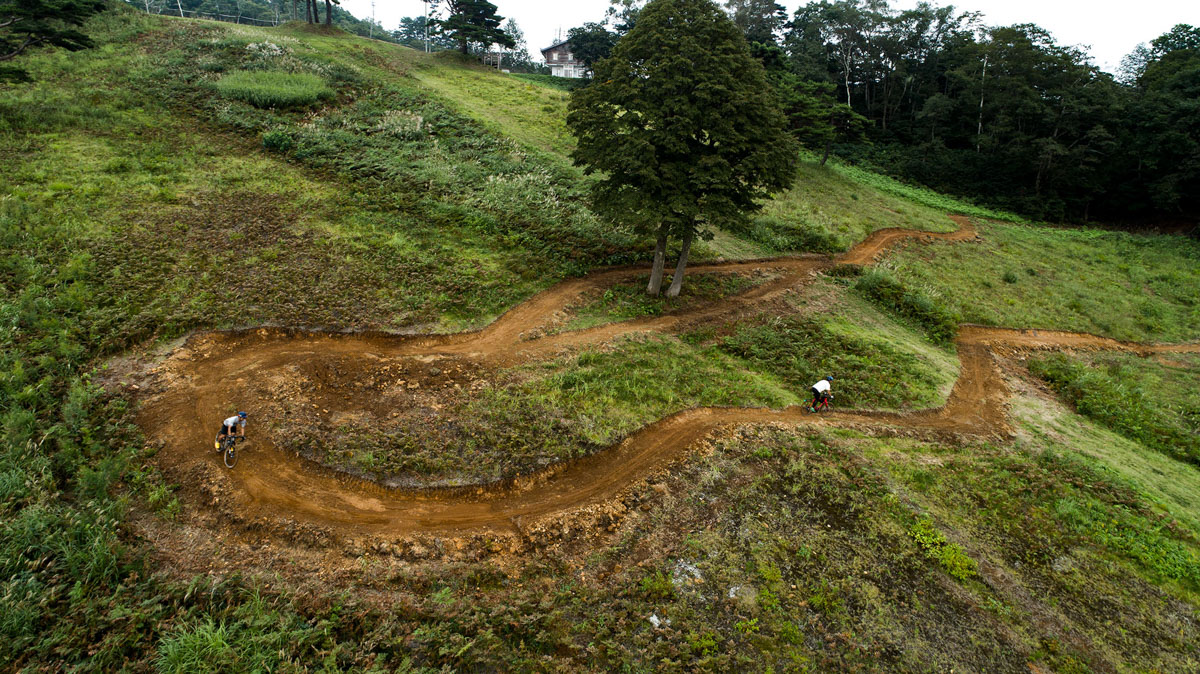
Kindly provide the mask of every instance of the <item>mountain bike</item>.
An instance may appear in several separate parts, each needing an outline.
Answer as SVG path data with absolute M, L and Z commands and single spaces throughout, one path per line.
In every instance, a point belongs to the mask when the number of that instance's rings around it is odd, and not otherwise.
M 807 408 L 810 413 L 821 413 L 829 410 L 830 402 L 832 400 L 832 396 L 826 396 L 814 402 L 811 400 Z
M 223 456 L 224 463 L 226 467 L 231 469 L 236 465 L 238 457 L 236 446 L 238 442 L 246 440 L 245 436 L 239 436 L 229 435 L 220 441 L 220 450 Z

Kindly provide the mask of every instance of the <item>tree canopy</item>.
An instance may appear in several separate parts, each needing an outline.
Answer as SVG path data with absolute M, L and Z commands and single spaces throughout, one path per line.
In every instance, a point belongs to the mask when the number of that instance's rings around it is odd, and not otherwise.
M 0 80 L 28 80 L 28 74 L 22 69 L 7 64 L 30 48 L 42 45 L 55 46 L 73 51 L 92 47 L 91 39 L 77 29 L 91 16 L 103 10 L 105 3 L 101 0 L 0 0 Z
M 771 192 L 789 187 L 795 171 L 796 145 L 786 131 L 785 120 L 767 82 L 763 66 L 752 56 L 740 29 L 710 0 L 653 0 L 642 9 L 632 30 L 618 42 L 610 57 L 596 63 L 593 84 L 573 93 L 567 122 L 579 140 L 572 159 L 588 173 L 602 176 L 592 188 L 596 209 L 604 215 L 656 236 L 655 264 L 648 292 L 658 294 L 668 239 L 680 239 L 683 247 L 669 294 L 678 294 L 692 238 L 705 227 L 743 221 Z
M 458 43 L 460 51 L 465 54 L 470 53 L 470 44 L 480 44 L 486 49 L 495 43 L 508 48 L 515 46 L 513 39 L 502 30 L 501 25 L 504 18 L 497 14 L 498 9 L 496 5 L 486 0 L 446 0 L 447 18 L 438 21 L 438 32 L 449 37 Z

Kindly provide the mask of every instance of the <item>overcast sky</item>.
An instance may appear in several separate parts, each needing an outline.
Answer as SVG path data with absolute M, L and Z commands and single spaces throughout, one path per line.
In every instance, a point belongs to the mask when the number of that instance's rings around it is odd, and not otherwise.
M 961 0 L 957 2 L 937 2 L 942 6 L 952 4 L 961 11 L 982 11 L 987 25 L 1008 25 L 1016 23 L 1035 23 L 1050 31 L 1060 44 L 1087 46 L 1095 62 L 1109 72 L 1115 71 L 1121 59 L 1139 43 L 1148 42 L 1181 22 L 1200 26 L 1200 0 Z M 524 32 L 530 49 L 540 58 L 539 48 L 549 46 L 560 31 L 564 36 L 570 28 L 586 22 L 600 20 L 609 4 L 608 0 L 493 0 L 502 16 L 514 18 Z M 375 17 L 385 29 L 393 30 L 403 16 L 419 16 L 424 12 L 422 0 L 376 0 L 374 9 Z M 372 15 L 372 0 L 342 0 L 342 6 L 357 16 L 366 18 Z M 917 4 L 916 0 L 891 0 L 894 8 L 910 8 Z M 783 0 L 790 13 L 807 2 L 803 0 Z

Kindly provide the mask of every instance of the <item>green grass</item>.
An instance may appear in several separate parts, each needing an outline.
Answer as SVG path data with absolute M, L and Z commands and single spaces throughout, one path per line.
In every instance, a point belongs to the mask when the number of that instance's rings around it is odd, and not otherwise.
M 1193 355 L 1177 355 L 1177 365 L 1169 365 L 1132 355 L 1116 353 L 1073 358 L 1063 354 L 1040 357 L 1029 362 L 1031 372 L 1045 380 L 1082 414 L 1131 439 L 1181 461 L 1200 466 L 1200 359 Z
M 899 282 L 935 298 L 964 321 L 1005 327 L 1059 329 L 1089 332 L 1121 339 L 1147 341 L 1190 341 L 1200 336 L 1200 242 L 1185 237 L 1144 235 L 1084 229 L 1068 229 L 980 223 L 983 240 L 966 246 L 960 243 L 906 243 L 887 256 L 882 264 Z
M 1030 452 L 1045 447 L 1069 454 L 1084 463 L 1108 482 L 1126 485 L 1162 512 L 1191 530 L 1193 536 L 1200 538 L 1200 469 L 1145 446 L 1084 417 L 1061 405 L 1046 402 L 1032 396 L 1018 396 L 1012 399 L 1013 416 L 1019 423 L 1018 446 Z
M 895 409 L 933 407 L 940 403 L 944 378 L 920 356 L 865 330 L 835 320 L 825 325 L 810 318 L 792 317 L 765 317 L 758 321 L 740 324 L 732 335 L 719 340 L 718 349 L 740 359 L 753 369 L 776 376 L 801 399 L 810 399 L 810 386 L 826 376 L 834 376 L 834 407 L 840 408 Z
M 1066 412 L 1009 447 L 952 447 L 836 430 L 810 437 L 779 429 L 747 429 L 717 443 L 709 457 L 659 476 L 666 492 L 631 493 L 613 532 L 522 551 L 519 564 L 462 554 L 451 560 L 397 560 L 347 547 L 325 559 L 354 554 L 362 575 L 338 566 L 315 587 L 302 554 L 257 574 L 174 566 L 146 541 L 143 526 L 193 532 L 192 503 L 180 506 L 135 425 L 128 400 L 97 385 L 105 358 L 197 329 L 271 323 L 347 329 L 475 326 L 555 280 L 597 265 L 645 260 L 646 245 L 590 215 L 577 172 L 566 164 L 562 92 L 402 48 L 331 34 L 163 19 L 119 8 L 88 23 L 98 47 L 81 52 L 39 51 L 21 59 L 36 80 L 0 89 L 0 662 L 13 670 L 526 671 L 542 669 L 908 671 L 1067 669 L 1190 671 L 1196 656 L 1197 469 Z M 366 461 L 379 437 L 347 435 L 364 452 L 344 459 L 366 473 L 488 478 L 516 474 L 597 449 L 662 416 L 693 405 L 786 405 L 805 395 L 812 376 L 838 371 L 839 405 L 917 407 L 939 403 L 953 377 L 953 357 L 829 279 L 791 299 L 815 317 L 749 320 L 730 329 L 627 341 L 514 371 L 435 422 L 412 423 L 386 439 L 391 456 Z M 1114 304 L 1088 316 L 1118 316 L 1135 296 L 1162 325 L 1128 332 L 1192 339 L 1187 296 L 1195 286 L 1193 244 L 1176 239 L 1062 232 L 995 227 L 983 231 L 1008 247 L 971 260 L 1010 294 L 1051 270 L 1095 280 Z M 209 85 L 231 72 L 270 70 L 317 76 L 339 94 L 305 112 L 266 109 L 222 97 Z M 813 182 L 855 190 L 821 226 L 838 242 L 881 225 L 852 179 L 815 175 Z M 964 262 L 947 286 L 915 280 L 909 267 L 893 272 L 906 287 L 986 309 L 988 296 L 948 292 L 977 278 Z M 1041 287 L 997 317 L 1071 315 L 1033 299 L 1083 281 Z M 1166 368 L 1141 384 L 1194 393 L 1193 379 Z M 229 555 L 289 553 L 256 541 L 223 540 Z M 961 248 L 908 248 L 906 256 L 937 250 L 930 269 Z M 699 570 L 704 582 L 678 582 L 684 561 Z M 762 250 L 732 237 L 714 250 Z M 978 563 L 978 577 L 952 571 L 970 566 L 950 550 Z M 649 615 L 672 621 L 653 630 Z
M 587 80 L 572 78 L 557 77 L 550 75 L 513 73 L 512 77 L 528 82 L 565 92 L 569 92 L 587 85 Z
M 649 279 L 649 274 L 640 276 L 628 283 L 617 283 L 606 289 L 596 297 L 570 309 L 570 316 L 563 330 L 576 330 L 613 322 L 663 314 L 712 303 L 747 290 L 770 279 L 770 274 L 753 275 L 712 273 L 688 275 L 679 296 L 675 298 L 669 298 L 664 295 L 650 296 L 644 292 Z M 669 277 L 664 279 L 664 286 L 670 283 Z
M 887 192 L 856 176 L 850 179 L 833 166 L 821 166 L 811 158 L 802 157 L 796 184 L 792 189 L 767 202 L 761 214 L 755 216 L 747 226 L 732 230 L 737 235 L 759 244 L 774 253 L 805 252 L 838 252 L 846 250 L 877 229 L 897 227 L 946 232 L 956 230 L 956 225 L 946 216 L 946 211 L 920 204 L 904 196 Z
M 320 77 L 309 73 L 294 73 L 263 71 L 236 71 L 224 75 L 214 83 L 214 87 L 221 95 L 231 99 L 242 101 L 260 108 L 284 108 L 308 106 L 333 97 L 333 92 Z
M 925 332 L 932 342 L 947 347 L 952 344 L 958 333 L 961 316 L 947 309 L 940 301 L 921 291 L 908 288 L 887 272 L 882 270 L 871 270 L 859 277 L 852 288 L 877 305 L 911 322 Z
M 966 200 L 938 193 L 923 187 L 907 184 L 885 175 L 860 167 L 833 161 L 829 164 L 833 171 L 855 183 L 871 187 L 880 192 L 900 198 L 938 212 L 966 215 L 974 217 L 1013 222 L 1024 222 L 1023 218 L 1014 214 L 975 205 Z

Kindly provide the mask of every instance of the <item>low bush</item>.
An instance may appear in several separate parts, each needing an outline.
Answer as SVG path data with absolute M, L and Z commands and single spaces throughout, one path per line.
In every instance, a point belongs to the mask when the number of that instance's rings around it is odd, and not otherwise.
M 1199 376 L 1175 375 L 1182 381 L 1164 383 L 1155 373 L 1160 367 L 1145 361 L 1130 363 L 1115 358 L 1104 367 L 1094 367 L 1060 353 L 1031 361 L 1029 367 L 1031 372 L 1044 380 L 1082 414 L 1123 435 L 1182 461 L 1200 466 L 1200 435 L 1194 421 L 1195 410 L 1186 409 L 1190 397 L 1196 394 L 1186 389 L 1195 387 Z
M 290 73 L 271 71 L 236 71 L 224 76 L 215 83 L 215 88 L 222 96 L 245 102 L 260 108 L 287 108 L 307 106 L 333 97 L 333 92 L 319 76 L 305 73 Z
M 944 345 L 950 345 L 957 335 L 960 317 L 944 307 L 934 299 L 924 293 L 910 289 L 885 271 L 875 269 L 859 278 L 854 288 L 875 303 L 904 317 L 911 320 L 920 326 L 934 343 Z

